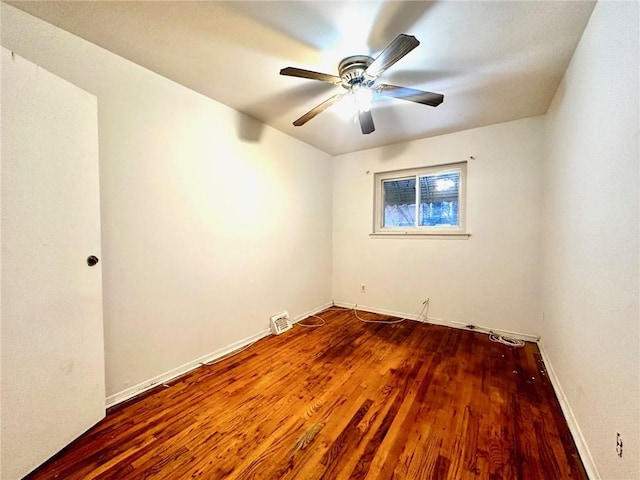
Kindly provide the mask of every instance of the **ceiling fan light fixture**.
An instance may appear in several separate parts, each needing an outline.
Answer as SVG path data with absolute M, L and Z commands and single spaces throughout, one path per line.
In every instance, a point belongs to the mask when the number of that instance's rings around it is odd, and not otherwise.
M 358 111 L 365 112 L 371 110 L 372 96 L 373 92 L 370 88 L 363 86 L 354 86 L 352 90 Z

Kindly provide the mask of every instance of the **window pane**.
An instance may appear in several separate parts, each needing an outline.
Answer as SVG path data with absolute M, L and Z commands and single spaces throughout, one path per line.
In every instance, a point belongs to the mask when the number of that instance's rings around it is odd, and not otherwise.
M 419 226 L 459 226 L 459 221 L 458 209 L 459 203 L 460 172 L 454 172 L 437 175 L 432 175 L 419 177 L 420 193 L 419 220 Z
M 383 197 L 384 201 L 383 224 L 384 227 L 415 227 L 415 203 L 416 195 L 415 191 L 416 185 L 416 177 L 409 178 L 383 181 Z
M 374 200 L 375 204 L 373 234 L 382 234 L 397 235 L 399 231 L 404 235 L 466 235 L 465 224 L 467 162 L 460 162 L 454 164 L 438 165 L 375 173 Z

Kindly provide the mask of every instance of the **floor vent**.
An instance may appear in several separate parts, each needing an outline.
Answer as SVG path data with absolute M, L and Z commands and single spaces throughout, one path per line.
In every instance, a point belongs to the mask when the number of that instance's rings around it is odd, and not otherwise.
M 284 311 L 271 317 L 271 327 L 272 333 L 278 335 L 292 328 L 292 323 L 288 311 Z

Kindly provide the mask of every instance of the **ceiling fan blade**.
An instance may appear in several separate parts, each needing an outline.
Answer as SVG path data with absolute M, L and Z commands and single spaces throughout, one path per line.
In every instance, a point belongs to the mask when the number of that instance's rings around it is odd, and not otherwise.
M 361 128 L 362 134 L 369 134 L 376 130 L 375 128 L 371 112 L 370 110 L 359 110 L 359 120 Z
M 281 75 L 291 76 L 321 81 L 330 83 L 338 85 L 342 82 L 341 78 L 336 76 L 303 69 L 298 68 L 294 67 L 287 67 L 280 70 Z
M 404 87 L 386 84 L 381 84 L 376 87 L 376 92 L 383 95 L 391 97 L 431 106 L 436 107 L 442 103 L 444 98 L 443 94 L 430 92 Z
M 336 94 L 314 108 L 292 123 L 295 126 L 301 126 L 339 101 L 345 94 Z
M 395 38 L 369 66 L 365 72 L 369 76 L 376 78 L 386 70 L 419 45 L 420 43 L 415 37 L 403 34 L 400 34 Z

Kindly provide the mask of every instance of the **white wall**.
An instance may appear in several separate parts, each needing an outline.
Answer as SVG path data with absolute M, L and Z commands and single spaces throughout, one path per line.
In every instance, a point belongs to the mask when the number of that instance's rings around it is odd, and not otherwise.
M 235 111 L 11 7 L 2 4 L 2 45 L 97 96 L 99 116 L 100 172 L 107 396 L 117 394 L 163 373 L 264 331 L 271 315 L 287 308 L 294 317 L 328 303 L 331 298 L 331 157 L 267 126 L 242 117 Z
M 601 477 L 608 479 L 640 478 L 639 460 L 640 372 L 639 267 L 639 96 L 639 4 L 635 2 L 598 2 L 586 30 L 546 118 L 548 152 L 544 180 L 544 324 L 542 340 L 553 368 Z M 617 458 L 615 446 L 617 431 L 623 435 L 623 458 Z
M 409 314 L 417 313 L 426 297 L 430 297 L 429 317 L 448 322 L 461 322 L 526 334 L 540 333 L 541 306 L 540 301 L 540 209 L 543 118 L 536 117 L 467 131 L 339 156 L 334 159 L 334 179 L 333 294 L 336 302 L 358 304 L 376 309 Z M 468 240 L 417 238 L 373 238 L 369 236 L 372 230 L 374 172 L 463 161 L 474 155 L 468 164 L 467 211 Z M 360 293 L 360 284 L 366 284 L 366 294 Z

